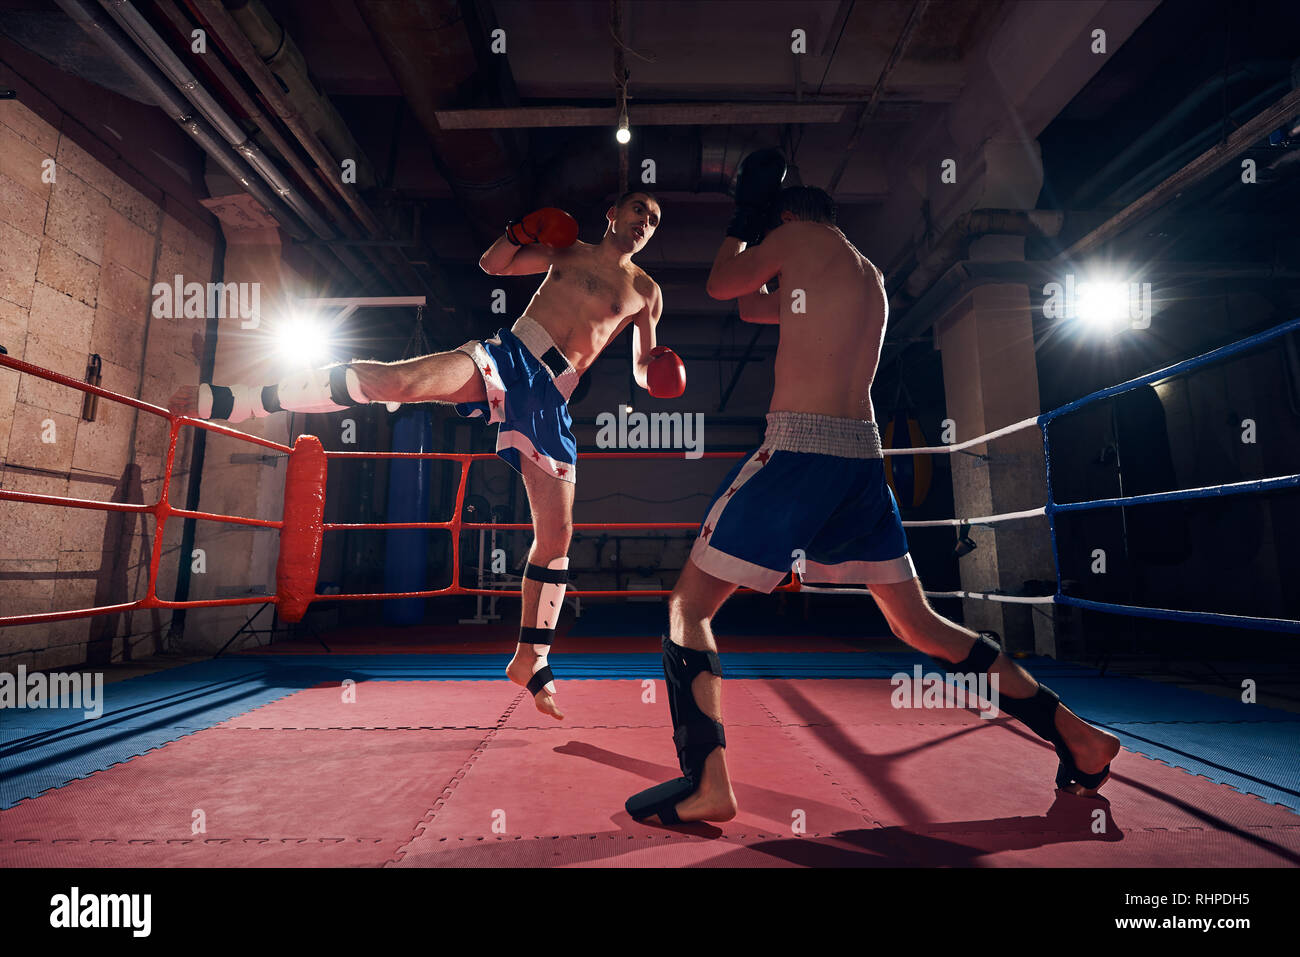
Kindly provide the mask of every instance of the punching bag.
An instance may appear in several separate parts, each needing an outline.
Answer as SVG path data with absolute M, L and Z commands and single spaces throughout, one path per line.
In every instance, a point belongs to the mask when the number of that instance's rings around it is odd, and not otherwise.
M 920 507 L 927 497 L 931 484 L 933 468 L 932 454 L 914 455 L 885 456 L 885 472 L 887 481 L 901 509 Z M 882 445 L 888 449 L 924 447 L 928 445 L 916 418 L 905 412 L 899 411 L 893 414 L 886 424 Z
M 428 522 L 434 460 L 424 459 L 395 459 L 390 461 L 388 481 L 387 522 Z M 404 592 L 426 590 L 428 530 L 419 529 L 398 529 L 386 531 L 384 578 L 384 592 Z M 396 414 L 392 432 L 391 452 L 432 452 L 432 417 L 424 405 L 407 405 Z M 424 615 L 424 598 L 387 599 L 384 604 L 384 619 L 388 624 L 405 625 L 421 623 Z

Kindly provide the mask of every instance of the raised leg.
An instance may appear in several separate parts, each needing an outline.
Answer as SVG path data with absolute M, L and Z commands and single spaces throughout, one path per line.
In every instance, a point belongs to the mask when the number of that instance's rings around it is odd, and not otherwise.
M 359 360 L 351 363 L 363 390 L 372 401 L 395 402 L 414 402 L 437 401 L 456 403 L 486 401 L 486 392 L 482 378 L 472 358 L 464 352 L 451 351 L 427 355 L 392 363 Z

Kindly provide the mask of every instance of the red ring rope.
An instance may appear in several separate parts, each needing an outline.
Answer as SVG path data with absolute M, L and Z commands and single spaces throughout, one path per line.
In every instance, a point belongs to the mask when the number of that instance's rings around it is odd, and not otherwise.
M 276 602 L 280 616 L 291 623 L 301 619 L 314 599 L 346 601 L 461 595 L 511 595 L 513 590 L 472 588 L 460 586 L 460 548 L 453 547 L 452 581 L 448 587 L 413 592 L 318 595 L 315 591 L 325 531 L 372 529 L 446 529 L 457 543 L 462 530 L 531 530 L 531 523 L 471 523 L 462 521 L 470 465 L 477 461 L 497 461 L 495 453 L 326 452 L 316 436 L 300 435 L 293 448 L 204 420 L 176 414 L 169 410 L 0 354 L 0 365 L 132 407 L 168 420 L 170 427 L 160 500 L 150 505 L 105 502 L 0 489 L 0 500 L 99 510 L 153 514 L 156 523 L 145 597 L 136 601 L 82 609 L 0 617 L 0 627 L 50 622 L 150 608 L 183 608 L 229 606 Z M 169 601 L 156 594 L 165 522 L 171 517 L 280 529 L 276 594 L 235 598 Z M 180 509 L 171 504 L 169 496 L 179 430 L 183 426 L 199 427 L 288 455 L 283 520 L 277 521 Z M 426 459 L 458 462 L 461 466 L 453 518 L 446 522 L 386 523 L 323 523 L 324 499 L 328 459 Z M 619 529 L 694 530 L 699 524 L 693 522 L 574 523 L 574 530 Z M 685 459 L 685 452 L 583 452 L 582 459 Z M 578 597 L 667 596 L 670 590 L 627 591 L 570 589 L 567 594 Z M 745 454 L 739 452 L 705 452 L 693 458 L 736 459 Z M 796 579 L 777 590 L 797 591 L 800 585 Z

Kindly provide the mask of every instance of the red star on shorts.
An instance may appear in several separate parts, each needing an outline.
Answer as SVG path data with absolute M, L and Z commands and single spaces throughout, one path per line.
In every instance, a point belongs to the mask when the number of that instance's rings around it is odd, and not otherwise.
M 555 470 L 557 475 L 558 476 L 562 477 L 566 475 L 568 470 L 557 466 Z
M 732 487 L 725 493 L 726 497 L 730 497 L 734 493 L 738 490 L 736 489 L 738 488 Z
M 765 450 L 761 450 L 756 456 L 761 464 L 766 464 L 770 457 L 770 453 Z
M 491 400 L 491 404 L 493 408 L 499 407 L 502 401 L 499 397 L 495 397 Z
M 482 369 L 483 374 L 487 376 L 492 376 L 492 370 L 490 366 L 485 365 Z
M 708 526 L 706 525 L 701 533 L 701 538 L 706 538 L 710 535 L 713 530 Z
M 532 457 L 534 461 L 539 461 L 540 459 L 540 455 L 535 450 L 532 454 Z

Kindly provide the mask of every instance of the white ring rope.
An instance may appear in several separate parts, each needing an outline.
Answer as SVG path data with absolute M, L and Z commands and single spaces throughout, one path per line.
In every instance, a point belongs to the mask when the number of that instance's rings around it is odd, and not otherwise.
M 930 598 L 966 598 L 987 600 L 998 602 L 1024 604 L 1052 604 L 1056 602 L 1056 595 L 1040 596 L 1013 596 L 983 592 L 955 591 L 931 591 L 927 590 L 923 593 Z M 798 593 L 865 595 L 872 594 L 869 588 L 848 587 L 838 588 L 814 586 L 801 584 Z
M 1004 521 L 1046 516 L 1046 506 L 1041 506 L 1033 509 L 964 519 L 952 519 L 913 521 L 902 521 L 903 527 L 930 527 L 976 525 L 986 525 Z
M 892 449 L 882 449 L 883 454 L 887 456 L 897 455 L 954 453 L 982 443 L 992 439 L 1001 437 L 1026 428 L 1039 425 L 1039 416 L 1032 417 L 960 443 L 942 446 Z

